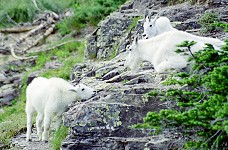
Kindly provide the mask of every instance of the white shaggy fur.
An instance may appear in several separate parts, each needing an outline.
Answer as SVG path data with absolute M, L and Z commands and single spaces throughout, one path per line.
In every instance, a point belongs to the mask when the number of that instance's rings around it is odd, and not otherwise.
M 144 39 L 148 39 L 152 37 L 156 36 L 162 33 L 170 31 L 174 31 L 178 29 L 173 28 L 171 25 L 170 20 L 166 17 L 159 17 L 158 19 L 158 15 L 153 19 L 151 20 L 148 15 L 144 20 L 145 20 L 143 24 L 144 32 L 142 35 Z
M 141 63 L 143 61 L 147 61 L 151 62 L 154 67 L 155 71 L 160 73 L 164 72 L 168 69 L 174 68 L 175 69 L 179 69 L 183 68 L 187 66 L 187 57 L 189 56 L 185 56 L 175 52 L 177 48 L 176 45 L 177 45 L 184 41 L 193 41 L 198 42 L 190 48 L 193 53 L 197 51 L 202 50 L 205 45 L 203 44 L 205 43 L 209 43 L 213 45 L 215 49 L 220 49 L 221 46 L 224 45 L 224 42 L 214 38 L 202 37 L 193 35 L 186 32 L 175 30 L 176 31 L 171 31 L 163 33 L 155 37 L 149 39 L 139 40 L 138 42 L 138 37 L 135 38 L 132 44 L 129 48 L 130 51 L 126 59 L 125 65 L 129 67 L 132 71 L 136 71 Z
M 26 90 L 26 96 L 27 100 L 26 103 L 27 125 L 27 132 L 26 139 L 27 141 L 31 140 L 31 136 L 32 120 L 33 115 L 36 111 L 38 114 L 36 119 L 37 135 L 38 133 L 39 140 L 46 141 L 48 140 L 48 134 L 52 117 L 56 116 L 56 128 L 59 128 L 62 122 L 62 115 L 64 111 L 66 111 L 67 107 L 71 102 L 82 99 L 87 99 L 94 95 L 95 91 L 91 88 L 88 87 L 83 84 L 79 84 L 75 86 L 75 87 L 66 81 L 60 78 L 50 78 L 50 79 L 39 77 L 33 80 L 28 86 Z

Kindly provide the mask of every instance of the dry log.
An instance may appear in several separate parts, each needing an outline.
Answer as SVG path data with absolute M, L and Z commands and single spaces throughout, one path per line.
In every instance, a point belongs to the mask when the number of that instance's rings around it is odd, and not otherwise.
M 186 30 L 186 32 L 198 32 L 202 29 L 193 29 L 191 30 Z
M 54 46 L 43 50 L 41 51 L 48 51 L 59 47 L 65 45 L 69 43 L 76 42 L 80 42 L 82 40 L 69 40 L 71 41 L 67 41 Z
M 51 24 L 51 27 L 47 29 L 45 33 L 44 34 L 44 35 L 39 36 L 31 45 L 27 46 L 28 47 L 23 50 L 23 52 L 24 52 L 30 49 L 35 46 L 41 41 L 48 36 L 54 31 L 55 25 L 54 23 L 52 26 Z
M 11 54 L 14 58 L 22 60 L 27 59 L 33 58 L 31 57 L 21 57 L 16 55 L 15 52 L 14 48 L 12 44 L 10 44 L 10 50 Z
M 0 32 L 3 33 L 20 33 L 29 31 L 35 28 L 34 26 L 30 26 L 26 27 L 22 27 L 10 28 L 0 29 Z
M 16 41 L 15 43 L 10 45 L 9 47 L 11 55 L 16 58 L 19 59 L 28 59 L 32 57 L 21 57 L 16 55 L 15 52 L 15 48 L 18 49 L 20 49 L 22 53 L 23 53 L 28 50 L 35 46 L 42 40 L 48 36 L 54 31 L 55 27 L 56 20 L 58 19 L 58 15 L 53 12 L 47 12 L 42 19 L 41 17 L 40 20 L 42 20 L 40 25 L 33 27 L 35 26 L 29 27 L 22 27 L 18 28 L 4 29 L 0 30 L 0 32 L 9 32 L 14 33 L 12 32 L 18 33 L 24 31 L 30 31 L 22 37 L 18 39 L 14 40 Z M 22 50 L 19 48 L 21 43 L 25 42 L 27 38 L 32 38 L 29 40 L 33 43 L 25 45 L 28 46 Z M 34 39 L 33 35 L 37 35 L 35 40 L 32 39 Z M 36 1 L 34 0 L 33 1 L 34 5 L 36 5 Z

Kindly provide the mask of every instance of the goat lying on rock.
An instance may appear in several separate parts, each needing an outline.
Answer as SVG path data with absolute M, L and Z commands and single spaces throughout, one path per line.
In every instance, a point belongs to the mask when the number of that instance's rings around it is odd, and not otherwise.
M 184 41 L 193 41 L 198 42 L 190 48 L 193 53 L 203 49 L 205 45 L 204 43 L 209 43 L 213 45 L 215 49 L 220 49 L 221 46 L 225 44 L 224 42 L 214 38 L 202 37 L 190 34 L 186 32 L 175 30 L 176 31 L 171 31 L 163 33 L 155 37 L 148 39 L 138 40 L 138 37 L 136 36 L 132 44 L 128 49 L 129 49 L 129 53 L 126 59 L 125 65 L 127 66 L 133 71 L 137 70 L 142 61 L 149 61 L 153 65 L 156 72 L 162 73 L 169 69 L 173 68 L 174 69 L 179 69 L 183 68 L 187 66 L 188 59 L 188 55 L 184 55 L 175 52 L 177 49 L 177 45 Z
M 142 35 L 144 39 L 148 39 L 163 33 L 165 32 L 178 30 L 174 28 L 171 25 L 170 20 L 166 17 L 159 17 L 159 19 L 157 14 L 156 17 L 153 19 L 152 20 L 149 16 L 145 16 L 143 26 L 144 31 Z
M 66 111 L 67 107 L 71 102 L 80 100 L 81 99 L 87 99 L 91 97 L 95 94 L 95 91 L 91 88 L 83 84 L 79 84 L 75 86 L 72 85 L 66 81 L 60 78 L 50 78 L 50 79 L 39 77 L 33 80 L 28 86 L 26 90 L 26 96 L 27 100 L 26 103 L 27 125 L 27 132 L 26 139 L 27 141 L 31 140 L 32 117 L 35 112 L 39 112 L 36 119 L 36 124 L 37 132 L 39 140 L 46 141 L 48 140 L 48 134 L 52 117 L 56 116 L 56 128 L 59 128 L 62 122 L 62 115 L 64 111 Z

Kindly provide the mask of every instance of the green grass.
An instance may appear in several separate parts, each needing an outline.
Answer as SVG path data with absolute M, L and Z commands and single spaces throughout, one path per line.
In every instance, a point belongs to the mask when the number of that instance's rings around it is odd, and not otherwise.
M 53 11 L 57 13 L 61 13 L 62 12 L 68 8 L 72 7 L 70 6 L 72 5 L 77 1 L 75 0 L 37 0 L 37 4 L 39 8 L 40 9 L 45 10 L 49 10 Z
M 217 23 L 219 20 L 219 13 L 210 12 L 206 11 L 208 12 L 204 12 L 206 13 L 202 15 L 201 18 L 200 17 L 198 21 L 199 23 L 202 27 L 202 32 L 210 32 L 216 29 L 216 26 L 215 28 L 214 23 Z
M 7 106 L 9 107 L 4 107 L 4 112 L 6 113 L 0 113 L 0 143 L 3 144 L 7 144 L 9 143 L 11 138 L 16 134 L 20 132 L 21 129 L 25 128 L 26 124 L 26 116 L 24 110 L 25 103 L 22 101 L 18 101 L 13 107 Z
M 20 97 L 15 100 L 13 106 L 9 106 L 3 107 L 4 113 L 0 113 L 0 143 L 3 144 L 9 145 L 10 138 L 12 138 L 15 134 L 19 133 L 22 129 L 26 128 L 26 124 L 25 103 L 26 99 L 25 92 L 27 85 L 26 86 L 27 77 L 29 74 L 35 71 L 40 70 L 44 67 L 45 63 L 50 61 L 53 56 L 57 57 L 58 61 L 62 62 L 65 64 L 63 66 L 57 69 L 53 69 L 45 72 L 43 72 L 41 76 L 46 77 L 60 77 L 65 79 L 69 79 L 70 71 L 74 64 L 83 62 L 84 56 L 84 48 L 85 42 L 73 42 L 48 52 L 44 52 L 40 54 L 39 55 L 36 61 L 36 65 L 29 70 L 26 74 L 22 82 L 21 92 Z M 60 133 L 67 129 L 61 129 Z M 55 134 L 56 138 L 55 141 L 61 138 L 58 138 Z
M 37 11 L 35 7 L 33 6 L 32 1 L 28 0 L 15 0 L 17 1 L 11 0 L 2 0 L 0 3 L 1 3 L 0 8 L 0 25 L 3 26 L 13 25 L 16 23 L 31 21 L 35 15 Z
M 115 10 L 122 4 L 127 1 L 125 0 L 78 0 L 72 7 L 72 11 L 73 9 L 74 14 L 73 16 L 66 19 L 57 25 L 57 27 L 62 35 L 70 33 L 73 30 L 79 30 L 79 29 L 87 26 L 88 25 L 95 25 L 106 16 Z
M 56 150 L 60 150 L 59 149 L 61 146 L 62 141 L 65 139 L 68 134 L 69 128 L 65 126 L 61 126 L 54 134 L 52 137 L 51 141 L 52 149 Z
M 37 4 L 37 5 L 40 10 L 37 9 L 33 3 L 32 0 L 1 0 L 0 3 L 0 27 L 11 27 L 16 24 L 19 23 L 25 22 L 29 22 L 33 20 L 39 12 L 39 11 L 50 10 L 55 12 L 58 13 L 62 12 L 71 6 L 75 3 L 75 0 L 57 0 L 59 1 L 53 0 L 36 0 Z

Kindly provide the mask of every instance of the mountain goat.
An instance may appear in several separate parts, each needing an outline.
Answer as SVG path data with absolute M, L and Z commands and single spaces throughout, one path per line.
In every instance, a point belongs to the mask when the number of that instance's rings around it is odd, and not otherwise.
M 75 86 L 72 85 L 66 81 L 60 78 L 56 78 L 54 77 L 49 79 L 41 77 L 37 77 L 28 86 L 26 90 L 26 108 L 25 108 L 27 116 L 27 131 L 26 140 L 29 141 L 31 140 L 31 133 L 32 123 L 33 113 L 38 112 L 36 120 L 36 124 L 37 132 L 39 140 L 45 141 L 49 140 L 48 139 L 49 130 L 52 117 L 56 116 L 56 128 L 59 128 L 62 122 L 62 115 L 64 111 L 66 111 L 67 107 L 71 102 L 82 99 L 87 99 L 91 97 L 95 94 L 95 91 L 91 88 L 83 84 L 79 84 Z
M 173 28 L 171 25 L 170 20 L 166 17 L 159 17 L 159 19 L 157 14 L 155 18 L 151 20 L 151 18 L 147 15 L 146 17 L 145 15 L 143 26 L 144 31 L 142 35 L 144 39 L 147 39 L 158 35 L 162 33 L 170 31 L 174 31 L 178 29 Z
M 155 37 L 148 39 L 138 40 L 138 37 L 136 36 L 132 44 L 128 49 L 129 49 L 129 53 L 126 59 L 125 65 L 127 66 L 133 71 L 137 70 L 139 66 L 142 61 L 149 61 L 153 65 L 156 72 L 162 73 L 169 69 L 173 68 L 174 69 L 180 69 L 186 67 L 187 65 L 188 56 L 180 54 L 175 52 L 177 48 L 176 45 L 177 45 L 184 41 L 193 41 L 198 42 L 190 48 L 193 53 L 200 50 L 204 48 L 204 43 L 209 43 L 213 45 L 215 49 L 219 49 L 223 44 L 224 46 L 224 42 L 214 38 L 202 37 L 193 35 L 186 32 L 175 30 L 176 31 L 171 31 L 163 33 Z

